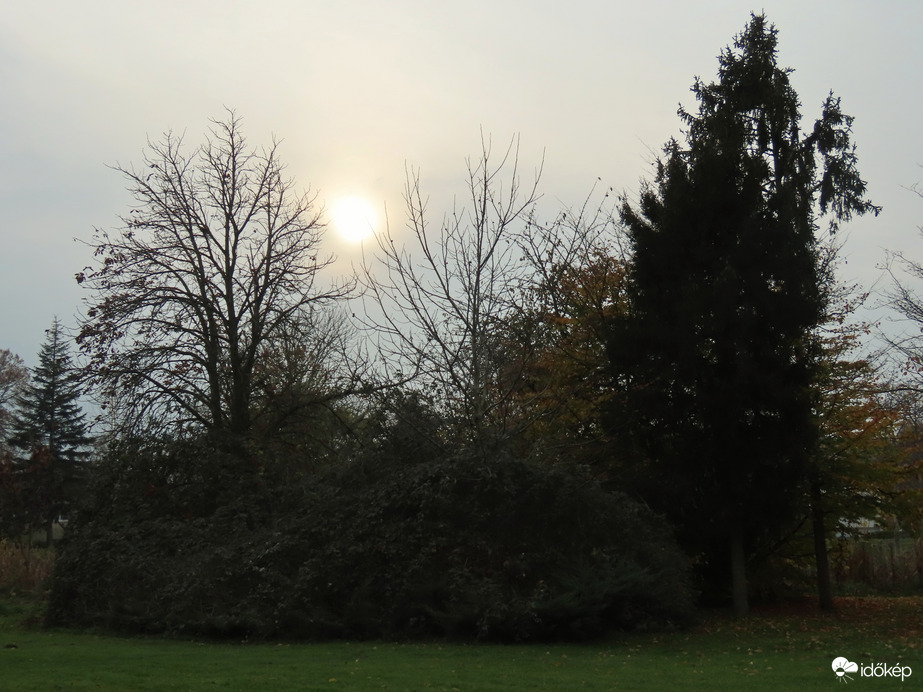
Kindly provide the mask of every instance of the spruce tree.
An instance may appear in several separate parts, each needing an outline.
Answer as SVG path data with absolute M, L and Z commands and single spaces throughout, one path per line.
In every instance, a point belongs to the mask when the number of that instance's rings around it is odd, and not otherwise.
M 26 504 L 46 528 L 48 545 L 52 541 L 55 518 L 67 513 L 80 482 L 82 467 L 88 459 L 91 440 L 87 423 L 78 401 L 82 393 L 67 341 L 59 321 L 56 317 L 39 352 L 39 365 L 31 370 L 31 381 L 15 401 L 15 420 L 10 444 L 20 451 L 17 465 Z
M 621 214 L 634 250 L 629 275 L 629 312 L 611 323 L 607 350 L 623 390 L 611 419 L 635 457 L 635 484 L 649 502 L 671 515 L 686 534 L 686 546 L 705 564 L 729 566 L 736 613 L 748 612 L 746 562 L 756 543 L 770 536 L 788 516 L 819 435 L 814 413 L 819 346 L 814 333 L 826 317 L 829 277 L 821 260 L 818 226 L 825 215 L 832 231 L 852 215 L 878 210 L 867 201 L 849 136 L 851 119 L 841 113 L 839 100 L 830 94 L 814 127 L 803 135 L 799 100 L 789 81 L 790 70 L 777 66 L 777 33 L 764 16 L 753 16 L 742 34 L 721 55 L 717 83 L 694 83 L 698 112 L 679 111 L 686 128 L 683 142 L 669 142 L 653 185 L 643 191 L 637 208 L 625 201 Z

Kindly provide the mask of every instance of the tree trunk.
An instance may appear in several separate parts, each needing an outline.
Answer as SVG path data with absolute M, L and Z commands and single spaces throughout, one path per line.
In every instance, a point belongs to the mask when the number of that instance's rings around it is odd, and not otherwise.
M 742 617 L 749 615 L 749 608 L 748 587 L 746 573 L 746 557 L 745 553 L 743 527 L 738 521 L 730 529 L 730 550 L 733 604 L 735 616 Z
M 827 549 L 823 507 L 820 484 L 817 479 L 812 479 L 810 488 L 811 498 L 811 504 L 812 524 L 817 575 L 817 584 L 820 610 L 828 612 L 834 610 Z

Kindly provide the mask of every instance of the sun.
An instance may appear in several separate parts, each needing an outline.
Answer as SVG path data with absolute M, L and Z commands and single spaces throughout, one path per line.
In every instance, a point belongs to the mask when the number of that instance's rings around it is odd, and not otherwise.
M 359 242 L 370 236 L 375 231 L 375 215 L 372 207 L 365 198 L 355 196 L 343 197 L 336 202 L 333 208 L 333 221 L 343 238 L 352 242 Z

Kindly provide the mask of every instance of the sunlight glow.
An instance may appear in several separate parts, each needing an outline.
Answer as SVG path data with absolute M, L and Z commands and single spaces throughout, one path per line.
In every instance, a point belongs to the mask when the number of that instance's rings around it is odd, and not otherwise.
M 343 238 L 352 242 L 359 242 L 370 236 L 375 231 L 375 214 L 370 204 L 363 197 L 351 196 L 338 200 L 333 208 L 333 220 Z

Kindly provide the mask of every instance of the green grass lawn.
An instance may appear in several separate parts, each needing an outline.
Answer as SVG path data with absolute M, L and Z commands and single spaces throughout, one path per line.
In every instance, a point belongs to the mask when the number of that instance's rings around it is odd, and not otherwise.
M 837 615 L 819 615 L 809 603 L 762 610 L 743 622 L 712 614 L 692 631 L 664 634 L 633 634 L 585 644 L 505 645 L 471 645 L 448 643 L 337 642 L 316 644 L 240 643 L 210 643 L 152 638 L 123 638 L 65 631 L 49 631 L 27 624 L 35 618 L 32 604 L 0 600 L 0 690 L 503 690 L 516 689 L 567 690 L 827 690 L 839 688 L 830 662 L 840 655 L 857 662 L 909 665 L 916 674 L 902 684 L 900 679 L 862 679 L 856 673 L 852 682 L 881 689 L 918 688 L 923 676 L 923 597 L 839 599 Z

